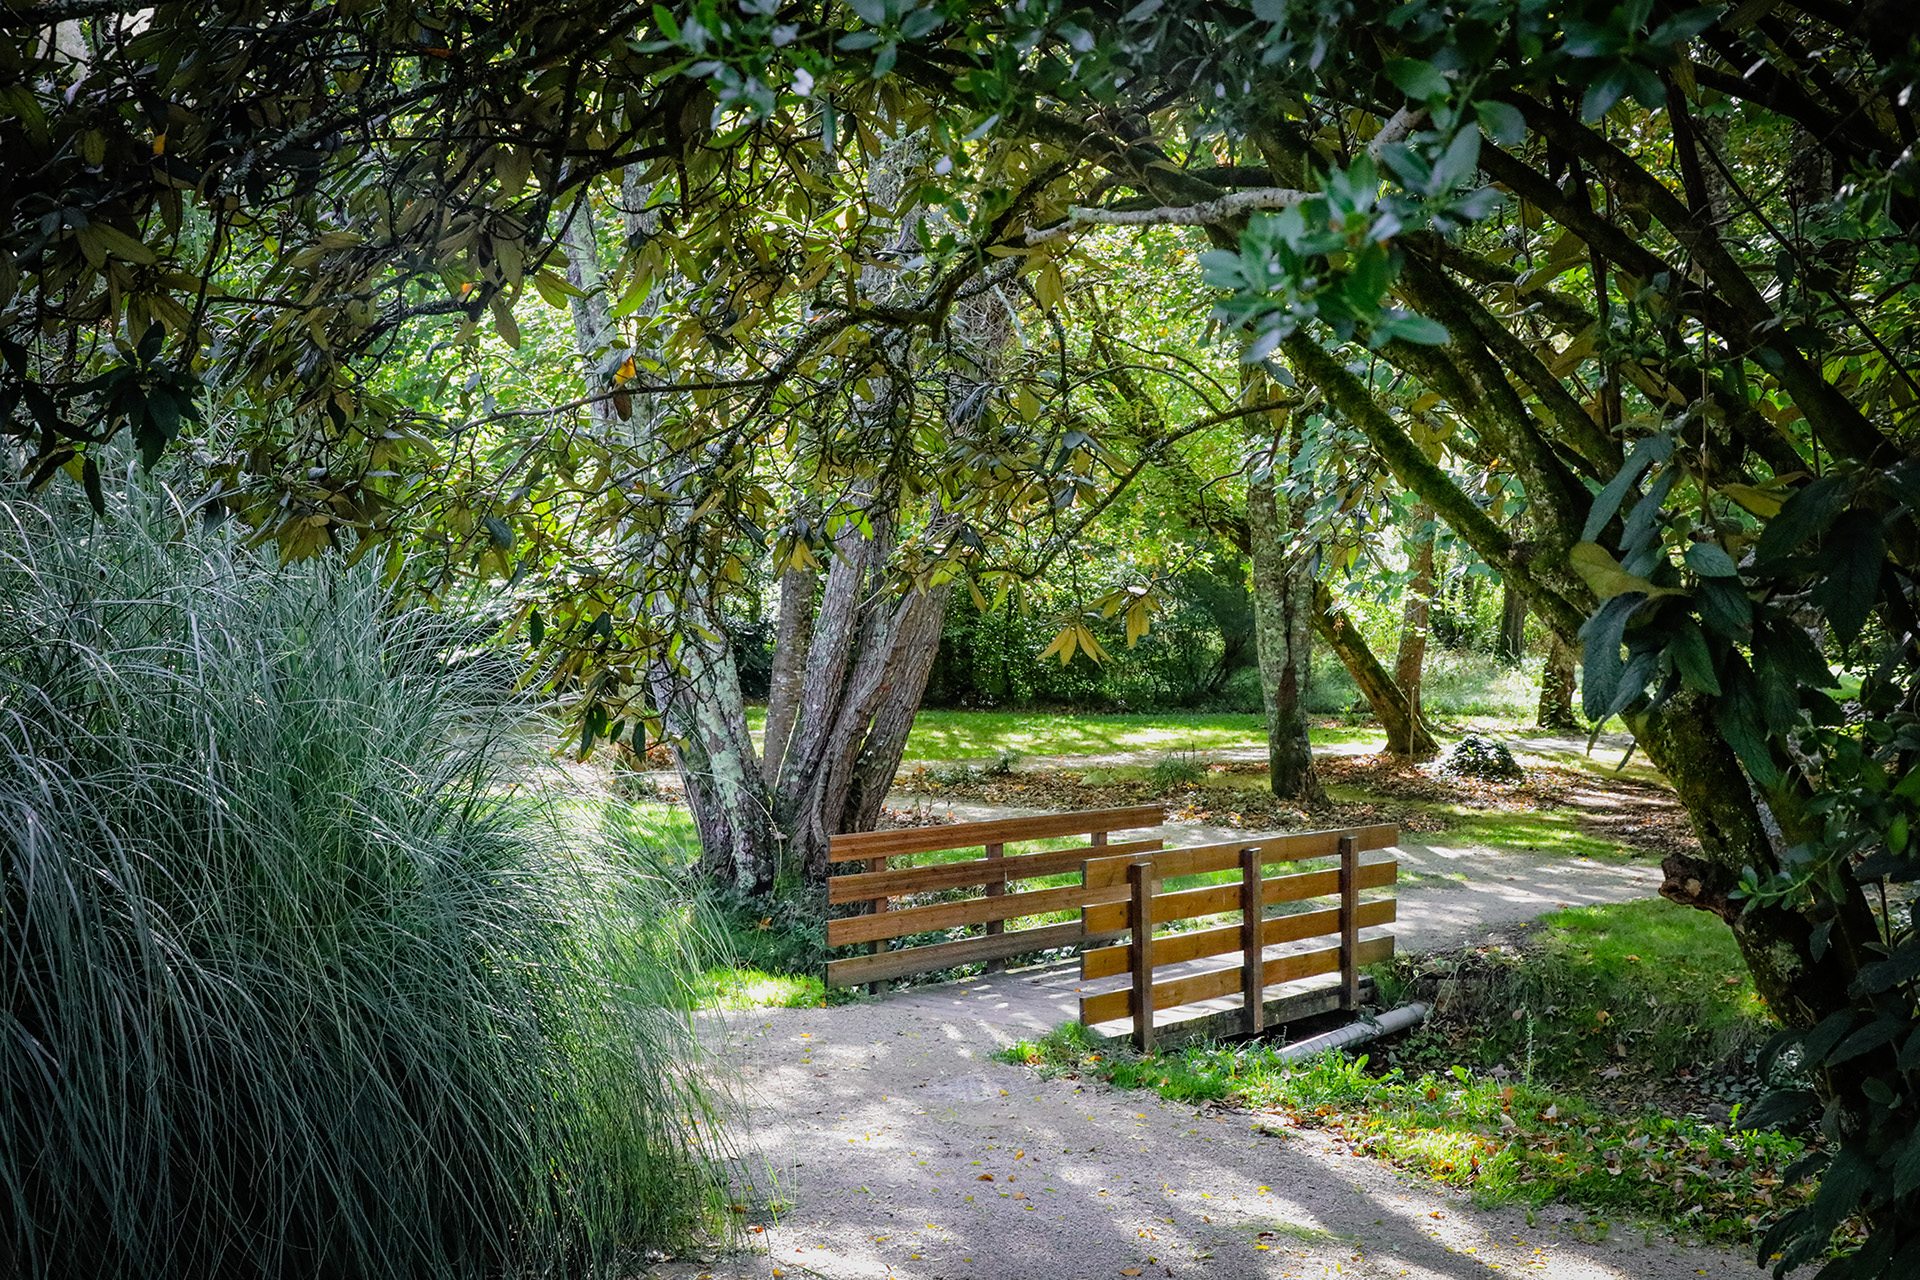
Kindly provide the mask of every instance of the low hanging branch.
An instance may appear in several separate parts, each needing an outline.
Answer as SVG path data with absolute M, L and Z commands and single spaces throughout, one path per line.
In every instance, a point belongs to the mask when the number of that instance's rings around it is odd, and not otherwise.
M 1305 203 L 1318 193 L 1289 188 L 1268 186 L 1232 192 L 1188 205 L 1125 210 L 1071 205 L 1065 220 L 1048 227 L 1030 229 L 1025 236 L 1026 245 L 1035 246 L 1058 240 L 1081 226 L 1204 226 L 1220 224 L 1249 213 L 1284 209 Z M 1392 115 L 1369 144 L 1369 152 L 1376 160 L 1387 146 L 1402 141 L 1425 119 L 1425 108 L 1404 108 Z
M 1170 206 L 1133 210 L 1121 210 L 1071 206 L 1065 220 L 1050 227 L 1028 230 L 1024 241 L 1030 246 L 1051 242 L 1082 226 L 1202 226 L 1218 224 L 1251 212 L 1277 210 L 1299 205 L 1313 198 L 1316 193 L 1287 188 L 1269 187 L 1232 192 L 1213 199 L 1186 206 Z

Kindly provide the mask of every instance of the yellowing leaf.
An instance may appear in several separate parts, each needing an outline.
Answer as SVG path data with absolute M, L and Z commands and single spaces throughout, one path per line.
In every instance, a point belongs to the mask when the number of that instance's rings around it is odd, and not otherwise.
M 1568 557 L 1572 567 L 1602 600 L 1635 591 L 1651 596 L 1678 594 L 1673 588 L 1658 587 L 1647 579 L 1627 572 L 1615 558 L 1597 543 L 1581 542 L 1570 549 Z
M 1063 668 L 1070 661 L 1078 642 L 1079 628 L 1070 626 L 1061 630 L 1039 656 L 1041 660 L 1057 655 Z
M 1753 515 L 1762 518 L 1770 518 L 1778 513 L 1784 504 L 1784 495 L 1767 489 L 1745 484 L 1734 483 L 1719 486 L 1719 492 Z

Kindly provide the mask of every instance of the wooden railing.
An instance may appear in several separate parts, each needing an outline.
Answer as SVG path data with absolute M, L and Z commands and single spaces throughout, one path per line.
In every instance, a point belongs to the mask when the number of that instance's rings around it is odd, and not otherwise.
M 1340 984 L 1314 1007 L 1353 1008 L 1360 1004 L 1360 966 L 1392 957 L 1392 936 L 1361 939 L 1359 930 L 1393 923 L 1398 905 L 1392 897 L 1362 901 L 1361 893 L 1395 884 L 1399 865 L 1394 857 L 1365 859 L 1361 855 L 1397 844 L 1397 826 L 1269 836 L 1161 851 L 1143 856 L 1105 856 L 1088 862 L 1083 880 L 1091 903 L 1083 913 L 1084 934 L 1093 939 L 1127 933 L 1126 943 L 1087 950 L 1082 957 L 1082 983 L 1125 974 L 1128 986 L 1081 996 L 1081 1023 L 1088 1026 L 1131 1018 L 1133 1042 L 1144 1052 L 1154 1047 L 1156 1013 L 1239 993 L 1238 1031 L 1251 1034 L 1263 1030 L 1268 987 L 1337 972 Z M 1185 889 L 1166 889 L 1166 880 L 1238 870 L 1236 881 Z M 1237 914 L 1237 921 L 1177 932 L 1155 933 L 1164 925 Z M 1266 907 L 1331 898 L 1332 905 L 1267 918 Z M 1268 866 L 1334 858 L 1333 866 L 1268 876 Z M 1303 947 L 1269 957 L 1267 948 L 1332 938 L 1332 945 Z M 1231 966 L 1195 967 L 1210 957 L 1234 955 Z
M 867 904 L 868 912 L 828 921 L 828 949 L 865 945 L 869 954 L 829 961 L 826 976 L 828 986 L 881 985 L 893 979 L 1081 943 L 1088 939 L 1085 908 L 1113 904 L 1124 912 L 1125 884 L 1089 887 L 1082 873 L 1090 858 L 1133 857 L 1163 848 L 1157 837 L 1114 841 L 1113 835 L 1160 825 L 1165 812 L 1157 807 L 1137 807 L 840 835 L 830 839 L 829 861 L 836 865 L 862 863 L 865 868 L 828 877 L 829 906 Z M 891 950 L 893 940 L 929 932 L 975 927 L 980 934 Z M 1010 844 L 1087 835 L 1088 842 L 1063 849 L 1008 855 Z M 889 866 L 894 859 L 980 849 L 982 857 L 912 866 Z M 894 900 L 935 892 L 980 889 L 976 896 L 919 905 L 896 906 Z M 1069 922 L 1006 930 L 1006 922 L 1067 911 L 1083 913 Z M 1072 872 L 1074 884 L 1013 892 L 1008 889 L 1023 880 Z M 1125 928 L 1124 916 L 1103 931 L 1111 934 Z

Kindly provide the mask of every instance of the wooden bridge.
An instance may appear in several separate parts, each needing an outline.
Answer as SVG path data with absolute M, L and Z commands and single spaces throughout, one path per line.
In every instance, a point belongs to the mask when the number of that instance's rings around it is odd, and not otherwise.
M 1359 1006 L 1369 993 L 1361 967 L 1392 957 L 1395 940 L 1381 929 L 1396 920 L 1396 899 L 1380 894 L 1398 880 L 1397 827 L 1385 826 L 1274 835 L 1169 849 L 1148 831 L 1165 821 L 1161 808 L 1142 807 L 931 826 L 833 837 L 830 858 L 843 871 L 829 878 L 829 907 L 843 913 L 827 924 L 830 950 L 863 949 L 828 962 L 827 984 L 881 989 L 893 980 L 981 964 L 995 969 L 1011 958 L 1079 955 L 1078 1020 L 1100 1035 L 1127 1035 L 1144 1050 L 1162 1038 L 1251 1034 L 1292 1019 Z M 1009 853 L 1010 846 L 1063 845 Z

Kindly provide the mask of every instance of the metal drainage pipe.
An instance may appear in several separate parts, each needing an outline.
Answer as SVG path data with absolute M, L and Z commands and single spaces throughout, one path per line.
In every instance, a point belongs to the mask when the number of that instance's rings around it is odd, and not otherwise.
M 1300 1061 L 1328 1051 L 1366 1042 L 1416 1026 L 1428 1016 L 1430 1006 L 1423 1002 L 1412 1002 L 1383 1013 L 1376 1018 L 1358 1020 L 1345 1026 L 1282 1047 L 1276 1052 L 1282 1061 Z

